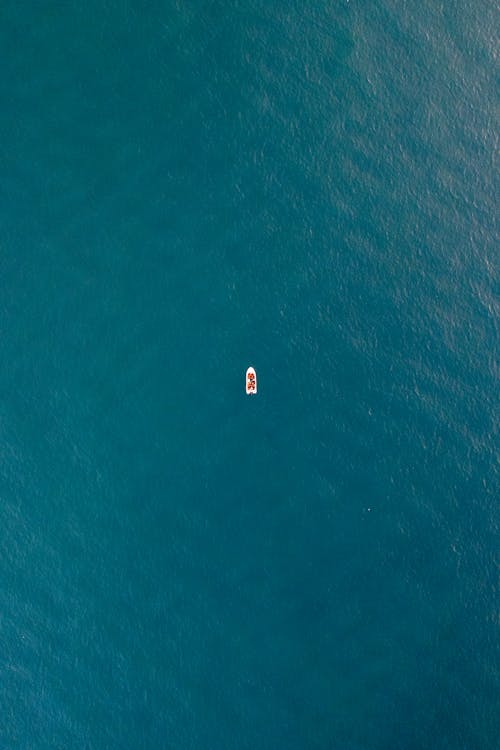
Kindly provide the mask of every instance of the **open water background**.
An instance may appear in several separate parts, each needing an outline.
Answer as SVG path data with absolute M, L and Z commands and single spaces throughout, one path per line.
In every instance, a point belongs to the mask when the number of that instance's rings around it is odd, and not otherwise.
M 498 674 L 498 320 L 498 229 L 496 218 L 498 111 L 498 5 L 492 1 L 232 0 L 69 0 L 65 3 L 3 0 L 0 15 L 0 747 L 25 749 L 324 750 L 494 750 L 499 733 Z M 250 363 L 258 370 L 259 395 L 246 398 L 243 373 Z

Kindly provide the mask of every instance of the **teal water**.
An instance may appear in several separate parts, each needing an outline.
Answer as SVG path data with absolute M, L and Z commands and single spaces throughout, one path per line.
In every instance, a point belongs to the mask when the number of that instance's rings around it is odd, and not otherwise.
M 494 3 L 481 0 L 399 2 L 242 0 L 5 2 L 0 6 L 0 501 L 0 747 L 25 749 L 410 750 L 494 749 L 498 735 L 498 433 L 498 229 L 495 212 L 498 83 Z M 246 398 L 243 373 L 250 363 L 258 370 L 259 395 Z

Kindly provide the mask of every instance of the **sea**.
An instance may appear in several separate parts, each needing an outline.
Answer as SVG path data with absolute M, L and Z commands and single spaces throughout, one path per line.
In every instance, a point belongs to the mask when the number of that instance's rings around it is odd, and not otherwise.
M 1 0 L 0 25 L 0 749 L 15 750 L 495 750 L 500 732 L 499 464 L 500 288 L 498 212 L 498 4 L 489 0 L 148 0 Z M 245 395 L 245 370 L 251 364 L 258 374 L 258 395 Z

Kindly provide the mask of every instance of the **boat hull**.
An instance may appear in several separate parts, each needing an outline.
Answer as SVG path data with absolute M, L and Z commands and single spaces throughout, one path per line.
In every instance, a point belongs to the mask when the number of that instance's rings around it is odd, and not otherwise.
M 255 370 L 252 366 L 247 368 L 245 381 L 246 387 L 246 391 L 247 395 L 257 395 L 257 378 Z

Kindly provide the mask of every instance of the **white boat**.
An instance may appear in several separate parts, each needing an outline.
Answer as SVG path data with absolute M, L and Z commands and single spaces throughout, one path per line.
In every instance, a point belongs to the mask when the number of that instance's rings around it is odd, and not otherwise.
M 247 395 L 255 395 L 257 392 L 257 378 L 256 373 L 254 368 L 250 366 L 246 372 L 246 391 Z

